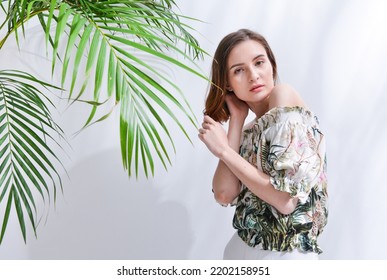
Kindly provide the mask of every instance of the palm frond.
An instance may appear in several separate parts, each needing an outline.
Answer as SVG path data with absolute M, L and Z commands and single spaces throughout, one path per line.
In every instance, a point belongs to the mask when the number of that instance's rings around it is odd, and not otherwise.
M 61 86 L 69 89 L 67 98 L 69 102 L 84 102 L 92 106 L 83 127 L 87 127 L 108 117 L 116 106 L 120 109 L 120 136 L 123 165 L 130 176 L 139 174 L 141 168 L 147 176 L 154 174 L 157 157 L 166 170 L 171 161 L 169 151 L 171 147 L 175 153 L 175 145 L 170 132 L 171 127 L 168 121 L 172 121 L 191 142 L 185 123 L 196 126 L 197 121 L 187 99 L 169 73 L 171 69 L 181 69 L 203 79 L 207 79 L 201 72 L 194 60 L 203 58 L 206 53 L 199 45 L 197 39 L 190 33 L 194 30 L 183 21 L 196 20 L 175 13 L 177 6 L 174 0 L 98 0 L 16 0 L 0 2 L 0 7 L 5 13 L 4 21 L 0 23 L 0 30 L 7 29 L 4 37 L 0 39 L 0 50 L 10 36 L 15 33 L 17 45 L 26 32 L 25 23 L 36 16 L 44 33 L 47 55 L 52 59 L 52 73 L 59 69 L 61 73 Z M 14 71 L 0 71 L 0 203 L 6 203 L 0 231 L 0 244 L 3 239 L 9 218 L 14 209 L 25 241 L 28 220 L 36 234 L 39 210 L 36 201 L 37 197 L 49 202 L 56 197 L 58 185 L 62 188 L 60 174 L 56 167 L 62 165 L 52 145 L 59 145 L 54 136 L 63 137 L 63 132 L 52 119 L 49 106 L 54 106 L 34 84 L 45 90 L 49 85 L 25 73 Z M 185 118 L 181 118 L 177 113 L 182 113 Z
M 134 102 L 133 117 L 141 122 L 134 124 L 133 130 L 126 131 L 121 127 L 121 141 L 126 141 L 128 133 L 133 133 L 135 146 L 134 153 L 125 154 L 130 149 L 122 149 L 125 168 L 130 169 L 132 160 L 127 160 L 129 156 L 142 156 L 142 161 L 148 163 L 143 166 L 145 173 L 154 169 L 154 161 L 150 151 L 156 154 L 165 168 L 170 159 L 163 139 L 167 139 L 175 152 L 174 144 L 168 129 L 159 113 L 161 111 L 177 125 L 186 137 L 191 141 L 181 119 L 176 117 L 176 109 L 182 112 L 190 123 L 196 127 L 197 122 L 190 106 L 176 83 L 164 72 L 157 68 L 161 64 L 180 68 L 202 78 L 206 79 L 193 60 L 206 54 L 199 46 L 198 42 L 188 31 L 190 27 L 181 22 L 180 16 L 172 10 L 173 1 L 119 1 L 110 0 L 108 1 L 63 1 L 57 6 L 58 13 L 51 12 L 44 14 L 45 21 L 44 28 L 48 42 L 53 41 L 53 70 L 57 65 L 55 57 L 63 57 L 62 86 L 66 86 L 67 78 L 71 77 L 69 97 L 76 101 L 85 94 L 87 86 L 91 83 L 93 88 L 92 101 L 99 104 L 101 98 L 115 97 L 114 105 L 126 95 L 125 101 Z M 86 127 L 97 120 L 104 119 L 108 114 L 98 117 L 99 106 L 94 105 L 84 125 Z M 58 44 L 63 38 L 67 38 L 67 47 L 63 54 L 58 53 Z M 56 32 L 46 33 L 51 29 L 49 25 L 56 21 Z M 80 77 L 80 71 L 84 72 L 80 88 L 76 86 Z M 67 75 L 69 65 L 73 65 L 73 75 Z M 134 164 L 136 175 L 138 165 Z M 126 115 L 121 112 L 121 119 Z M 140 155 L 135 154 L 138 148 Z M 130 126 L 123 125 L 128 130 Z M 137 157 L 134 162 L 140 161 Z
M 55 200 L 58 186 L 62 188 L 61 178 L 56 166 L 60 165 L 60 161 L 50 146 L 53 143 L 59 146 L 59 142 L 52 136 L 53 132 L 62 138 L 63 132 L 57 124 L 52 119 L 48 105 L 53 105 L 34 84 L 47 88 L 51 86 L 23 72 L 1 70 L 0 75 L 0 201 L 8 200 L 2 220 L 0 239 L 0 245 L 3 239 L 12 207 L 15 208 L 24 240 L 26 240 L 26 226 L 25 213 L 35 233 L 38 219 L 38 212 L 35 193 L 45 200 L 51 201 L 52 196 Z
M 173 140 L 170 136 L 169 129 L 158 112 L 162 111 L 164 116 L 170 118 L 190 141 L 181 119 L 176 117 L 176 109 L 183 113 L 191 124 L 196 126 L 197 122 L 189 104 L 176 83 L 159 66 L 180 68 L 206 80 L 193 60 L 203 57 L 206 53 L 199 45 L 197 39 L 190 33 L 191 27 L 182 20 L 191 20 L 174 12 L 173 8 L 177 7 L 175 2 L 171 0 L 154 1 L 130 0 L 117 1 L 113 0 L 91 1 L 84 0 L 74 1 L 65 0 L 37 1 L 24 1 L 18 0 L 8 7 L 10 11 L 7 17 L 9 32 L 16 32 L 18 27 L 23 26 L 24 21 L 37 15 L 44 31 L 47 45 L 52 47 L 52 72 L 61 64 L 62 70 L 62 88 L 69 82 L 69 100 L 78 101 L 86 92 L 89 85 L 93 87 L 90 103 L 94 102 L 84 127 L 106 118 L 110 113 L 99 115 L 100 99 L 115 98 L 113 104 L 120 102 L 124 96 L 136 104 L 133 108 L 133 117 L 142 120 L 142 125 L 136 126 L 136 130 L 126 131 L 121 127 L 121 141 L 125 141 L 127 133 L 134 133 L 134 143 L 139 143 L 144 160 L 152 167 L 154 163 L 149 152 L 156 153 L 165 168 L 170 159 L 163 139 L 167 139 L 175 152 Z M 67 41 L 65 51 L 60 51 L 59 46 L 63 40 Z M 122 149 L 123 160 L 135 154 L 125 154 L 129 149 Z M 124 162 L 125 168 L 131 169 L 131 160 Z M 121 118 L 127 115 L 121 112 Z M 72 74 L 67 74 L 71 68 Z M 147 115 L 146 122 L 143 116 Z

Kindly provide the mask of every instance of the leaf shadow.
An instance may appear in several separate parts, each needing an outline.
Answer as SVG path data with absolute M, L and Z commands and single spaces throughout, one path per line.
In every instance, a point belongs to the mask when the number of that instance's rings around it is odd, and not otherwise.
M 190 223 L 190 215 L 185 206 L 178 201 L 162 199 L 163 193 L 154 179 L 128 179 L 127 175 L 123 170 L 118 150 L 106 150 L 85 159 L 75 164 L 68 172 L 71 179 L 64 187 L 65 191 L 64 198 L 59 196 L 57 206 L 49 218 L 47 224 L 42 226 L 39 231 L 37 240 L 29 239 L 29 259 L 188 259 L 193 239 L 193 233 Z

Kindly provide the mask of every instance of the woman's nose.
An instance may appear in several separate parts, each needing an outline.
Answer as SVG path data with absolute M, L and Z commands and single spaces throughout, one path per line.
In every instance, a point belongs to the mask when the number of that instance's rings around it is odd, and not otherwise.
M 257 69 L 251 68 L 250 68 L 249 72 L 250 76 L 249 79 L 250 77 L 250 82 L 252 82 L 258 80 L 260 77 L 260 75 Z

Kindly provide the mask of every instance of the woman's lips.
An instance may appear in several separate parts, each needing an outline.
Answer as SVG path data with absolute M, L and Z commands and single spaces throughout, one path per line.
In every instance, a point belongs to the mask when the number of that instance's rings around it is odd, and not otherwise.
M 264 86 L 265 85 L 260 84 L 259 85 L 255 85 L 252 87 L 251 87 L 250 91 L 254 92 L 258 92 L 262 90 Z

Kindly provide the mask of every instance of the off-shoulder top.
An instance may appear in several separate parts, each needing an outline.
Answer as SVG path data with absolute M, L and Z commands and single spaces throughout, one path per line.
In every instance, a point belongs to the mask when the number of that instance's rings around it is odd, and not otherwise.
M 242 184 L 241 191 L 237 199 L 233 224 L 242 240 L 252 247 L 258 246 L 264 250 L 281 251 L 291 251 L 296 248 L 302 251 L 321 253 L 322 251 L 317 243 L 317 238 L 322 231 L 327 222 L 327 186 L 325 141 L 324 136 L 320 130 L 317 117 L 310 111 L 301 107 L 277 107 L 270 110 L 260 118 L 256 119 L 252 126 L 243 131 L 240 149 L 240 155 L 257 168 L 270 176 L 270 181 L 275 189 L 289 193 L 293 197 L 298 197 L 299 201 L 294 211 L 288 215 L 282 214 L 269 204 L 265 202 L 251 192 L 246 186 Z

